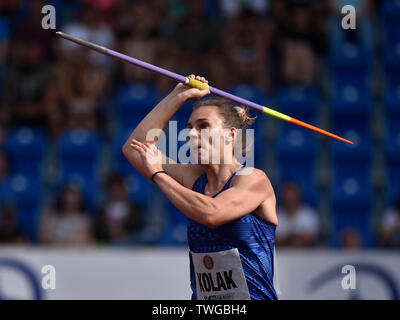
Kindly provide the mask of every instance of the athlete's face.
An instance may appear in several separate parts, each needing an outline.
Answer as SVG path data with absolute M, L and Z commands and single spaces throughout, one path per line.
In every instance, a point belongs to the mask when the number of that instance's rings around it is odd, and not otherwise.
M 226 128 L 222 117 L 218 112 L 218 107 L 214 106 L 204 106 L 196 109 L 192 112 L 187 124 L 189 144 L 193 155 L 199 164 L 211 164 L 231 163 L 233 151 L 233 143 L 236 132 L 236 128 Z

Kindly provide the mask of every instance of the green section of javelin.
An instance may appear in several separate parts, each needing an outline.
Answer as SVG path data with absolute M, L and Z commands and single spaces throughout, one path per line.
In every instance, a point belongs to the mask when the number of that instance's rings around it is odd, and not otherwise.
M 291 117 L 276 111 L 272 109 L 268 108 L 264 106 L 263 107 L 263 113 L 267 114 L 274 117 L 282 120 L 289 121 L 291 120 Z

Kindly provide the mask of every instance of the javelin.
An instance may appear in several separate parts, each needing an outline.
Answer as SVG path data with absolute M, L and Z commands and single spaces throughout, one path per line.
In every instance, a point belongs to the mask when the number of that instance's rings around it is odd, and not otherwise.
M 208 89 L 214 95 L 225 98 L 263 113 L 281 120 L 283 120 L 314 131 L 351 144 L 355 143 L 324 130 L 291 117 L 269 108 L 239 97 L 216 88 L 212 87 L 207 84 L 192 78 L 183 76 L 178 74 L 153 65 L 134 58 L 93 43 L 81 39 L 62 32 L 56 32 L 56 34 L 68 40 L 96 51 L 101 53 L 135 65 L 143 68 L 163 75 L 174 80 L 181 82 L 191 87 L 197 88 L 201 90 Z

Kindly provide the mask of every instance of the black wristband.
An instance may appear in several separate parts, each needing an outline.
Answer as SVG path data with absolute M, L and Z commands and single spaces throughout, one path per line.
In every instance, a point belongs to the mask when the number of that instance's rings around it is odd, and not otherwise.
M 160 171 L 158 171 L 153 174 L 151 178 L 152 182 L 155 183 L 154 178 L 158 173 L 164 173 L 168 175 L 168 173 L 166 171 L 162 170 Z

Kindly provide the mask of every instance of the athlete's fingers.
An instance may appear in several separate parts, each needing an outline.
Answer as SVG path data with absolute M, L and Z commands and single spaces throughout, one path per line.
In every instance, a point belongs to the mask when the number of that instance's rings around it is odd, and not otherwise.
M 133 138 L 132 140 L 132 144 L 133 142 L 134 144 L 140 146 L 142 146 L 146 143 L 143 143 Z
M 146 149 L 143 144 L 143 143 L 140 142 L 134 139 L 132 139 L 131 147 L 132 145 L 133 147 L 133 145 L 139 148 L 140 148 L 140 150 L 146 151 Z
M 203 82 L 204 82 L 208 83 L 208 80 L 207 82 L 205 78 L 200 76 L 196 76 L 196 80 Z
M 144 146 L 149 149 L 153 149 L 154 144 L 152 143 L 147 142 L 142 144 L 144 145 Z
M 146 152 L 139 146 L 132 143 L 130 146 L 137 151 L 138 151 L 140 156 L 143 157 L 141 156 L 145 155 Z

